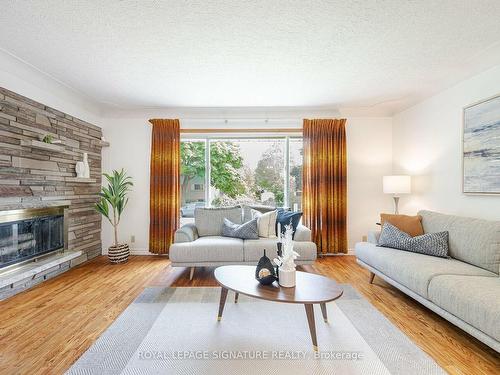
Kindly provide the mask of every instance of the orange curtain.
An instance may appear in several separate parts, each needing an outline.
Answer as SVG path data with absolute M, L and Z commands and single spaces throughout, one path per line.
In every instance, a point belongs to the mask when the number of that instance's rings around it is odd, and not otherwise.
M 149 251 L 156 254 L 168 254 L 169 248 L 173 241 L 175 231 L 178 227 L 179 223 L 180 199 L 180 124 L 178 119 L 153 119 L 149 120 L 152 125 L 152 140 L 150 170 L 150 215 L 149 238 Z
M 345 119 L 304 119 L 303 124 L 304 157 L 303 172 L 303 201 L 304 224 L 312 230 L 312 239 L 317 245 L 319 253 L 347 253 L 347 163 Z

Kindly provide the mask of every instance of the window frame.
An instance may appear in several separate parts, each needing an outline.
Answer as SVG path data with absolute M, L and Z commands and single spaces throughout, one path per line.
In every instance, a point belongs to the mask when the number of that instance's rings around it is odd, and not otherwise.
M 189 134 L 181 135 L 181 142 L 195 141 L 205 143 L 205 186 L 210 188 L 204 188 L 205 206 L 207 207 L 211 207 L 210 193 L 211 179 L 210 141 L 225 141 L 247 139 L 245 140 L 258 139 L 270 140 L 275 139 L 283 140 L 285 149 L 284 154 L 284 168 L 283 172 L 284 180 L 284 197 L 283 201 L 285 207 L 290 207 L 290 140 L 295 139 L 303 140 L 303 136 L 295 133 L 277 135 L 273 134 L 266 135 L 264 134 L 238 134 L 230 135 L 217 133 L 211 134 L 202 133 L 198 134 L 190 133 Z

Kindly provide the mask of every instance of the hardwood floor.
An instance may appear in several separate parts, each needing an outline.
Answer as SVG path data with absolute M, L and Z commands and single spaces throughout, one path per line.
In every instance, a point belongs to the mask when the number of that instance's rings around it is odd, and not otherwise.
M 126 264 L 110 265 L 105 257 L 100 257 L 80 266 L 0 303 L 0 374 L 62 374 L 100 335 L 133 300 L 155 276 L 162 272 L 168 266 L 168 260 L 162 257 L 134 257 Z
M 189 269 L 170 267 L 168 260 L 163 257 L 135 256 L 128 263 L 120 265 L 110 265 L 103 256 L 0 303 L 0 374 L 59 374 L 64 372 L 100 335 L 146 286 L 216 286 L 212 268 L 196 268 L 193 281 L 189 281 Z M 412 340 L 431 356 L 450 374 L 500 374 L 500 355 L 375 276 L 374 284 L 369 284 L 369 273 L 356 264 L 353 256 L 338 256 L 319 259 L 314 266 L 306 266 L 304 270 L 325 275 L 343 283 L 350 283 Z

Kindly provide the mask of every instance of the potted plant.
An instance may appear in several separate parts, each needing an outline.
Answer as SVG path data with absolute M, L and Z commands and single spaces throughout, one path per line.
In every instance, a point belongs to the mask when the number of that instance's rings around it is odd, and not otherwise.
M 95 209 L 109 220 L 114 229 L 114 244 L 108 248 L 108 257 L 111 263 L 121 263 L 127 261 L 130 253 L 129 247 L 127 243 L 119 244 L 118 239 L 118 226 L 120 222 L 121 215 L 128 202 L 127 195 L 132 185 L 131 177 L 126 175 L 125 171 L 122 169 L 119 171 L 115 170 L 110 174 L 103 173 L 108 182 L 108 187 L 101 187 L 100 197 L 100 201 L 95 204 Z M 110 206 L 112 210 L 112 216 L 110 210 Z
M 54 143 L 53 142 L 53 136 L 49 134 L 48 134 L 43 137 L 42 142 L 50 144 Z

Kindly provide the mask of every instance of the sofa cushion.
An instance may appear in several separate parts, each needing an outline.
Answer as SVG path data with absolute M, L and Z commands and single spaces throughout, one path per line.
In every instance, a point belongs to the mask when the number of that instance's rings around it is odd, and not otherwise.
M 254 210 L 258 211 L 262 213 L 266 213 L 271 211 L 275 211 L 276 207 L 271 206 L 255 205 L 243 205 L 243 220 L 246 221 L 250 220 L 253 218 L 252 214 L 252 210 Z
M 433 278 L 430 283 L 428 289 L 429 299 L 437 305 L 495 339 L 500 341 L 500 280 L 499 276 L 493 277 L 471 276 L 448 275 L 441 275 Z
M 420 211 L 418 214 L 422 216 L 422 222 L 425 233 L 444 231 L 449 231 L 449 255 L 454 258 L 485 269 L 498 274 L 500 265 L 500 221 L 492 221 L 449 215 L 428 211 Z
M 301 212 L 288 211 L 282 208 L 277 209 L 276 228 L 276 233 L 278 236 L 278 229 L 280 226 L 282 234 L 285 234 L 286 226 L 291 225 L 293 230 L 292 238 L 294 238 L 296 230 L 301 220 L 303 213 Z
M 448 232 L 428 233 L 413 237 L 409 234 L 399 229 L 388 222 L 383 224 L 381 234 L 378 240 L 378 246 L 387 247 L 433 256 L 448 258 Z
M 236 224 L 225 218 L 224 217 L 223 224 L 223 236 L 244 239 L 259 239 L 259 232 L 257 222 L 257 218 L 253 219 L 242 224 Z
M 301 224 L 300 223 L 295 232 L 294 239 L 294 241 L 300 242 L 305 241 L 311 242 L 312 240 L 312 233 L 310 229 L 305 226 Z
M 195 262 L 193 263 L 212 262 L 240 262 L 244 261 L 243 252 L 243 240 L 236 238 L 217 236 L 205 236 L 199 238 L 192 242 L 176 243 L 172 245 L 169 250 L 169 257 L 173 262 L 184 263 Z
M 425 234 L 421 223 L 421 216 L 417 215 L 416 216 L 412 216 L 396 214 L 388 214 L 382 213 L 380 215 L 382 228 L 386 222 L 390 223 L 396 227 L 400 230 L 408 234 L 413 237 Z
M 257 219 L 259 237 L 266 238 L 277 238 L 275 228 L 277 215 L 277 211 L 275 210 L 263 213 L 257 210 L 251 209 L 252 219 Z
M 263 250 L 265 249 L 267 255 L 271 260 L 277 257 L 277 239 L 272 239 L 262 238 L 258 240 L 244 240 L 244 255 L 245 261 L 253 261 L 257 262 L 263 254 Z M 316 245 L 312 242 L 294 242 L 294 249 L 300 256 L 297 260 L 298 262 L 303 261 L 312 261 L 316 259 L 317 253 Z
M 194 223 L 186 223 L 177 230 L 174 234 L 174 243 L 189 242 L 196 240 L 198 238 L 198 234 Z
M 379 247 L 373 244 L 365 242 L 355 244 L 355 252 L 358 259 L 372 267 L 423 297 L 428 299 L 428 286 L 432 278 L 439 275 L 450 274 L 461 275 L 484 276 L 496 276 L 496 274 L 475 266 L 450 258 L 446 259 L 389 248 Z
M 228 207 L 224 208 L 195 208 L 195 223 L 197 230 L 199 236 L 222 236 L 223 222 L 224 218 L 226 218 L 232 222 L 238 224 L 242 224 L 242 211 L 240 207 Z

